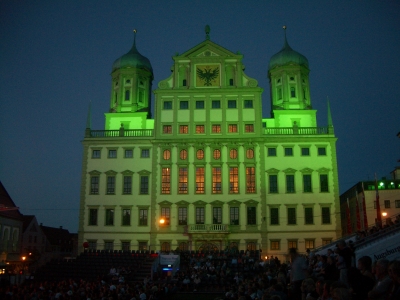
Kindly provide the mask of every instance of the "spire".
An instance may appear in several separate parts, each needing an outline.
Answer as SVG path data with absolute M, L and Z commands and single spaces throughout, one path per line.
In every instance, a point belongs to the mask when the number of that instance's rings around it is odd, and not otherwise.
M 283 49 L 292 50 L 292 49 L 288 43 L 287 40 L 286 29 L 287 29 L 286 25 L 283 26 L 284 32 L 284 45 L 282 49 L 283 51 Z
M 205 26 L 206 40 L 210 40 L 210 35 L 209 37 L 210 31 L 210 26 L 208 25 Z
M 89 103 L 87 118 L 86 122 L 85 137 L 90 137 L 91 135 L 91 100 Z
M 327 114 L 328 122 L 328 132 L 330 133 L 334 133 L 333 130 L 333 126 L 332 117 L 331 115 L 330 104 L 328 96 L 327 97 L 327 112 L 328 116 Z
M 128 52 L 137 52 L 136 43 L 136 36 L 137 30 L 135 29 L 132 31 L 134 32 L 134 36 L 133 45 L 130 51 Z

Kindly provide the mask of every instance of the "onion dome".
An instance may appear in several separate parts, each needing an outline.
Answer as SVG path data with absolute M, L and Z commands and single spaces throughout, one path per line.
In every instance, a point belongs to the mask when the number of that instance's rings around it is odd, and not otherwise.
M 308 59 L 303 55 L 293 50 L 289 45 L 286 38 L 286 26 L 284 26 L 285 34 L 284 46 L 283 47 L 280 51 L 272 56 L 269 63 L 269 70 L 273 69 L 274 67 L 286 65 L 292 63 L 299 65 L 303 65 L 307 67 L 308 69 Z
M 115 60 L 112 66 L 112 71 L 123 68 L 132 68 L 145 69 L 153 73 L 152 67 L 150 62 L 149 59 L 139 53 L 136 47 L 136 42 L 135 44 L 136 36 L 136 30 L 134 30 L 134 40 L 133 45 L 129 52 L 123 55 L 119 58 Z

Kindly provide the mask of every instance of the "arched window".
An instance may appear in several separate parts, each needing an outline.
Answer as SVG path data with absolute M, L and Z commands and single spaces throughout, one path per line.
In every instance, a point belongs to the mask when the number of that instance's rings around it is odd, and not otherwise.
M 254 157 L 254 149 L 252 148 L 250 148 L 246 150 L 246 157 L 249 159 L 253 159 Z
M 170 243 L 168 242 L 163 242 L 161 245 L 161 251 L 164 252 L 169 252 L 170 250 Z
M 249 242 L 247 245 L 247 250 L 251 251 L 255 251 L 256 249 L 256 243 L 254 242 Z
M 215 149 L 213 152 L 213 158 L 216 159 L 220 159 L 221 153 L 222 152 L 218 149 Z
M 230 152 L 230 158 L 232 159 L 236 159 L 237 157 L 237 149 L 231 149 Z
M 129 101 L 130 99 L 130 92 L 131 91 L 127 90 L 125 92 L 125 101 Z
M 165 160 L 169 160 L 171 155 L 171 154 L 170 150 L 167 149 L 163 151 L 163 159 Z
M 188 150 L 184 149 L 180 151 L 180 159 L 182 160 L 186 160 L 187 158 L 187 151 Z
M 182 251 L 187 251 L 188 249 L 188 243 L 186 242 L 183 242 L 179 243 L 179 250 Z
M 197 149 L 196 155 L 197 159 L 201 160 L 204 159 L 204 151 L 203 149 L 199 149 L 198 151 Z

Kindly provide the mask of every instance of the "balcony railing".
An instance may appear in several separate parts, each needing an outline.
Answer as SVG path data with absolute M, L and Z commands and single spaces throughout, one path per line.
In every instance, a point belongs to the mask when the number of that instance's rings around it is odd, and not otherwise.
M 196 224 L 194 225 L 189 225 L 188 228 L 188 233 L 202 233 L 206 232 L 215 233 L 221 232 L 219 233 L 228 232 L 229 232 L 229 225 L 221 224 Z
M 293 126 L 295 127 L 278 127 L 264 128 L 264 134 L 267 135 L 317 135 L 332 134 L 334 133 L 333 128 L 334 127 L 299 127 Z
M 98 138 L 119 137 L 153 137 L 154 135 L 154 130 L 152 129 L 134 129 L 128 130 L 130 129 L 110 130 L 93 130 L 87 129 L 85 135 L 85 137 L 90 138 Z

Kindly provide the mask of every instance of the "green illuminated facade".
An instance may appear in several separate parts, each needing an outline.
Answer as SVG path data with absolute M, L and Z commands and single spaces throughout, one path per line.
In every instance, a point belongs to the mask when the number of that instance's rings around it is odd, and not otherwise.
M 105 114 L 105 130 L 92 130 L 89 118 L 83 143 L 84 151 L 82 174 L 79 233 L 80 245 L 84 242 L 97 249 L 120 249 L 173 250 L 177 248 L 191 250 L 223 249 L 236 246 L 241 250 L 262 249 L 265 254 L 285 258 L 288 248 L 297 247 L 301 252 L 336 239 L 340 234 L 339 196 L 335 138 L 329 111 L 327 127 L 318 127 L 310 96 L 308 59 L 289 47 L 285 37 L 284 48 L 270 59 L 268 71 L 271 93 L 271 118 L 262 118 L 262 90 L 256 80 L 244 74 L 243 55 L 232 52 L 211 41 L 206 29 L 206 40 L 181 54 L 174 56 L 171 76 L 159 82 L 154 92 L 155 97 L 154 118 L 152 118 L 150 105 L 153 73 L 150 61 L 138 52 L 135 43 L 130 51 L 114 62 L 111 75 L 112 81 L 109 112 Z

